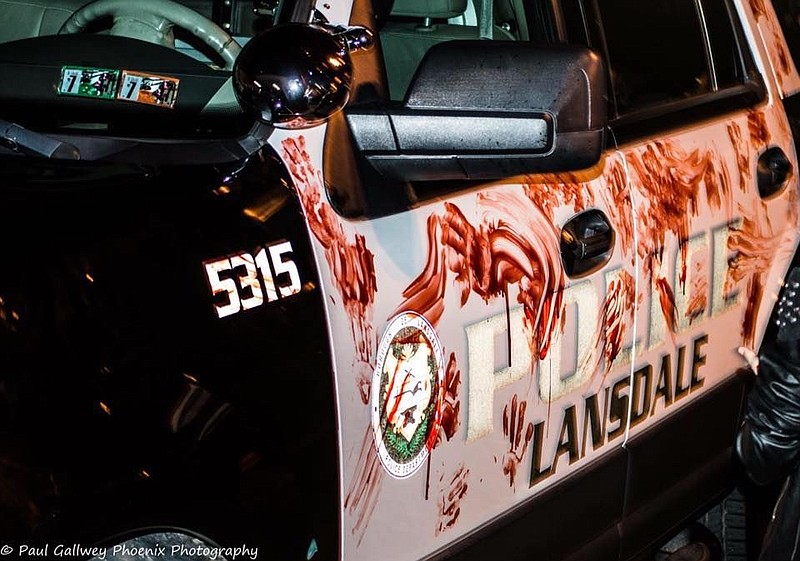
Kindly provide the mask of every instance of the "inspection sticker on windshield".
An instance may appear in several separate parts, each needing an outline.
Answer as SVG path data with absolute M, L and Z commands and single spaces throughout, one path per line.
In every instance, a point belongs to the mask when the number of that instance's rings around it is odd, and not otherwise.
M 116 95 L 120 77 L 120 71 L 113 69 L 67 66 L 61 68 L 61 78 L 58 88 L 58 94 L 92 98 L 113 99 Z
M 121 84 L 116 97 L 120 100 L 131 101 L 151 105 L 170 108 L 174 106 L 177 96 L 179 82 L 177 78 L 124 70 L 122 74 Z

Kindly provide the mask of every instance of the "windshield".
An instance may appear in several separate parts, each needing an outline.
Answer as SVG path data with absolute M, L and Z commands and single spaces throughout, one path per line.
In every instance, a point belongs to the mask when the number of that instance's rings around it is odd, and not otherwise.
M 219 1 L 215 0 L 138 0 L 134 2 L 115 0 L 46 0 L 36 5 L 0 0 L 0 75 L 6 77 L 0 81 L 0 156 L 21 156 L 96 161 L 180 163 L 201 159 L 208 163 L 240 160 L 262 147 L 270 131 L 242 110 L 232 86 L 231 76 L 236 57 L 250 38 L 275 23 L 284 6 L 276 0 Z M 297 11 L 293 4 L 287 11 Z

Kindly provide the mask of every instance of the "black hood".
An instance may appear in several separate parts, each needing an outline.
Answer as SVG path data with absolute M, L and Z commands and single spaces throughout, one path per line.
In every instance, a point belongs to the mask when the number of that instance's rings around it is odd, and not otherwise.
M 3 161 L 0 173 L 0 247 L 0 428 L 14 444 L 2 455 L 0 464 L 18 466 L 13 474 L 0 466 L 0 479 L 19 480 L 14 490 L 0 491 L 0 538 L 102 540 L 118 532 L 154 525 L 190 528 L 224 544 L 248 538 L 286 549 L 287 558 L 304 557 L 311 539 L 325 558 L 336 553 L 337 472 L 332 377 L 319 282 L 300 205 L 281 162 L 268 147 L 241 161 L 221 166 L 198 164 L 156 167 L 14 158 Z M 253 256 L 275 244 L 289 242 L 292 251 L 281 256 L 295 263 L 300 291 L 280 290 L 289 279 L 274 278 L 278 297 L 221 318 L 218 310 L 226 295 L 215 294 L 205 265 L 237 255 Z M 266 512 L 280 507 L 282 524 L 266 526 Z M 253 291 L 238 282 L 241 299 L 247 301 Z M 228 271 L 229 282 L 241 281 L 241 271 Z

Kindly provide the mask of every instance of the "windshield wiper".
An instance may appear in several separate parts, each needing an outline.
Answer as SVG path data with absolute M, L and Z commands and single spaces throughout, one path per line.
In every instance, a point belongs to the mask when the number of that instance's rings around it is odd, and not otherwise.
M 81 156 L 79 149 L 73 145 L 40 133 L 32 131 L 14 123 L 0 119 L 0 146 L 22 154 L 55 159 L 80 160 Z

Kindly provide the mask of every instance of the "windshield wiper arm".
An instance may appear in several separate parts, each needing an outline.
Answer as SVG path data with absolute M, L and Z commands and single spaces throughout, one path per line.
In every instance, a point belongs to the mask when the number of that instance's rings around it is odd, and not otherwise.
M 75 160 L 81 160 L 80 150 L 75 146 L 57 139 L 25 128 L 15 123 L 0 119 L 0 146 L 7 148 L 16 152 L 48 158 Z

